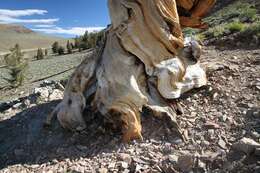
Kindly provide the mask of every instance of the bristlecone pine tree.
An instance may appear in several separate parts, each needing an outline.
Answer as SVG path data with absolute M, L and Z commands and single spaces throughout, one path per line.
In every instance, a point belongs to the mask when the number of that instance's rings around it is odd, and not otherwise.
M 97 112 L 105 117 L 104 119 L 113 123 L 112 127 L 118 127 L 122 129 L 123 137 L 123 141 L 128 141 L 133 139 L 142 138 L 141 113 L 145 110 L 155 116 L 164 120 L 172 131 L 177 135 L 183 137 L 182 132 L 177 123 L 176 118 L 176 113 L 178 109 L 175 99 L 179 98 L 181 94 L 195 88 L 200 87 L 206 84 L 206 75 L 199 63 L 201 48 L 197 42 L 192 40 L 185 43 L 183 37 L 182 28 L 189 26 L 199 28 L 205 28 L 207 25 L 200 20 L 213 5 L 216 0 L 197 0 L 197 1 L 185 0 L 108 0 L 111 22 L 113 23 L 106 29 L 104 42 L 99 48 L 94 51 L 92 56 L 85 59 L 72 75 L 66 87 L 63 100 L 47 118 L 47 124 L 50 124 L 52 116 L 57 112 L 57 117 L 60 123 L 63 127 L 76 131 L 84 130 L 88 126 L 84 120 L 87 116 L 91 116 L 93 112 Z M 93 36 L 91 43 L 96 42 Z M 177 6 L 181 9 L 177 11 Z
M 59 43 L 57 41 L 53 43 L 52 46 L 52 50 L 54 54 L 58 53 L 59 45 Z
M 79 48 L 80 44 L 80 38 L 78 37 L 77 36 L 74 40 L 74 48 Z
M 45 56 L 48 56 L 48 51 L 49 50 L 45 49 Z
M 43 50 L 40 48 L 38 48 L 36 58 L 38 60 L 44 59 L 44 57 Z
M 67 49 L 67 53 L 70 54 L 72 53 L 72 47 L 69 41 L 67 41 L 67 47 L 66 45 Z
M 18 44 L 16 44 L 14 48 L 10 49 L 11 53 L 7 55 L 4 57 L 5 61 L 6 64 L 9 71 L 9 74 L 10 78 L 5 78 L 6 81 L 8 81 L 11 87 L 18 87 L 22 85 L 25 79 L 25 74 L 28 67 L 28 62 L 23 58 L 24 56 L 24 54 L 22 53 L 20 48 Z

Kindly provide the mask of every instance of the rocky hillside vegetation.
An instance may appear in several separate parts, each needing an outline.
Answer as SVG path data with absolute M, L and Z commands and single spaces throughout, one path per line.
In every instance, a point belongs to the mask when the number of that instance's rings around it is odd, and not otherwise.
M 216 45 L 220 47 L 242 47 L 248 49 L 255 48 L 260 46 L 260 1 L 254 1 L 232 0 L 230 1 L 219 1 L 215 8 L 216 11 L 214 12 L 208 17 L 204 20 L 209 24 L 209 29 L 205 30 L 200 30 L 188 29 L 184 31 L 188 35 L 193 35 L 202 41 L 204 41 L 208 45 Z

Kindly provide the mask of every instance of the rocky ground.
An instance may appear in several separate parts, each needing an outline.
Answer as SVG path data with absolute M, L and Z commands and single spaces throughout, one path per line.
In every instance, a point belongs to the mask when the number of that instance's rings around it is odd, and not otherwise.
M 73 133 L 63 130 L 55 120 L 52 127 L 46 129 L 43 125 L 46 116 L 59 101 L 63 88 L 59 83 L 46 83 L 40 88 L 36 88 L 32 95 L 2 106 L 3 110 L 0 114 L 0 172 L 6 173 L 23 172 L 97 172 L 101 173 L 112 172 L 163 172 L 167 173 L 178 172 L 260 172 L 260 49 L 250 50 L 235 49 L 231 50 L 221 50 L 210 47 L 205 50 L 202 61 L 207 71 L 209 81 L 207 86 L 188 93 L 178 100 L 183 109 L 183 114 L 178 116 L 178 121 L 188 141 L 184 142 L 175 136 L 167 127 L 163 121 L 144 113 L 142 117 L 144 141 L 134 141 L 128 144 L 121 143 L 120 134 L 109 130 L 102 122 L 102 118 L 98 114 L 94 120 L 91 112 L 87 111 L 89 128 L 80 133 Z

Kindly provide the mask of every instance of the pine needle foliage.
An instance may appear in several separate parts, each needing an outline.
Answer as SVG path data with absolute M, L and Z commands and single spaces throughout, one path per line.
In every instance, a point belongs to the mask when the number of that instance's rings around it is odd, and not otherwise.
M 7 55 L 4 57 L 9 73 L 9 78 L 4 78 L 10 85 L 11 87 L 16 88 L 22 85 L 25 79 L 25 74 L 28 68 L 28 62 L 24 59 L 24 55 L 21 51 L 20 45 L 16 44 L 15 47 L 10 49 L 11 53 Z

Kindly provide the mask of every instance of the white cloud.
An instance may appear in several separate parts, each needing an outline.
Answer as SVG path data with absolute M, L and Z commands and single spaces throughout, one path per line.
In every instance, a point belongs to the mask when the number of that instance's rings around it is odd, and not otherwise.
M 60 20 L 58 18 L 38 19 L 23 19 L 19 18 L 19 17 L 35 15 L 43 15 L 49 12 L 45 10 L 33 9 L 18 10 L 0 9 L 0 10 L 0 23 L 4 24 L 7 23 L 23 23 L 40 24 L 52 24 Z
M 59 34 L 74 35 L 74 36 L 77 35 L 83 35 L 86 31 L 91 32 L 99 31 L 105 28 L 106 27 L 77 27 L 67 28 L 55 27 L 53 28 L 48 28 L 32 29 L 32 30 L 40 32 L 43 32 L 49 34 Z
M 24 16 L 39 15 L 43 15 L 47 13 L 49 13 L 45 10 L 33 9 L 17 10 L 1 9 L 0 10 L 0 16 L 18 17 Z
M 33 27 L 40 28 L 52 28 L 56 26 L 57 25 L 53 25 L 49 24 L 50 25 L 46 24 L 42 24 L 40 25 L 36 25 Z
M 23 23 L 38 24 L 52 24 L 60 20 L 58 18 L 52 19 L 21 19 L 8 17 L 4 16 L 0 16 L 0 23 L 4 24 L 17 23 Z

